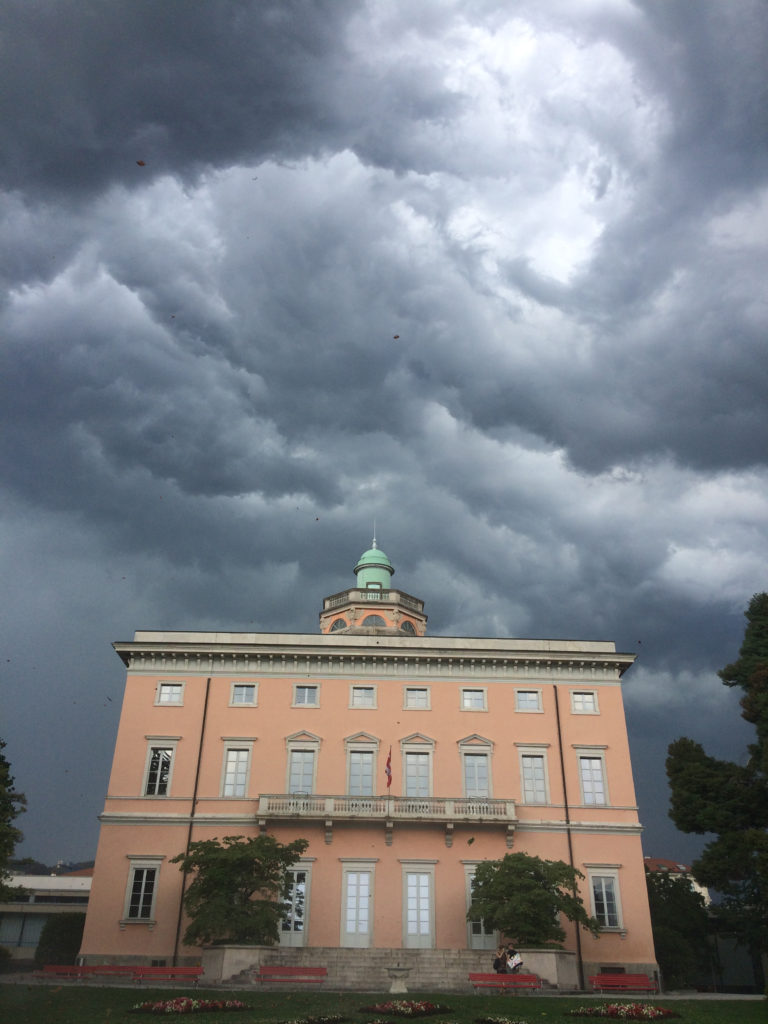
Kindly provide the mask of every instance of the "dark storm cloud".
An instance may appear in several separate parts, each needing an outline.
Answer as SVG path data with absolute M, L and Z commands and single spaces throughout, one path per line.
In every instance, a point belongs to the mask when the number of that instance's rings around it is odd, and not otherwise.
M 92 856 L 122 684 L 122 669 L 108 645 L 142 627 L 314 631 L 322 597 L 350 584 L 355 561 L 376 528 L 402 588 L 425 599 L 432 633 L 610 639 L 639 657 L 625 688 L 643 819 L 659 856 L 693 848 L 665 824 L 665 743 L 686 731 L 736 757 L 745 737 L 724 738 L 720 723 L 739 714 L 714 672 L 736 655 L 749 594 L 762 588 L 768 502 L 764 287 L 768 209 L 764 119 L 765 17 L 762 5 L 572 3 L 290 3 L 47 3 L 13 0 L 1 13 L 5 115 L 0 124 L 3 259 L 0 263 L 0 454 L 5 492 L 0 569 L 17 591 L 3 621 L 5 736 L 19 785 L 30 797 L 25 853 L 54 858 Z M 53 729 L 49 759 L 39 755 L 40 693 Z
M 145 178 L 172 171 L 191 178 L 204 168 L 227 166 L 235 160 L 256 160 L 266 155 L 288 159 L 342 147 L 358 133 L 365 134 L 372 103 L 387 112 L 391 132 L 400 131 L 401 118 L 430 119 L 444 115 L 452 105 L 435 76 L 425 78 L 413 67 L 403 67 L 384 96 L 378 95 L 380 84 L 364 69 L 351 65 L 345 42 L 346 23 L 360 6 L 350 0 L 326 0 L 308 5 L 297 0 L 250 3 L 222 0 L 213 3 L 176 5 L 134 0 L 105 4 L 89 0 L 67 0 L 57 3 L 8 0 L 2 18 L 3 80 L 6 109 L 0 134 L 4 187 L 44 196 L 88 194 L 116 181 L 137 188 Z

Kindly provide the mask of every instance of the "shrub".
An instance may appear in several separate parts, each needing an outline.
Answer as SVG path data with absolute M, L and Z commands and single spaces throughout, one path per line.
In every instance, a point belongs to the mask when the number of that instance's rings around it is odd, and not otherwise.
M 47 964 L 74 964 L 80 948 L 85 920 L 85 913 L 67 912 L 50 916 L 43 928 L 35 955 L 35 963 L 39 966 Z

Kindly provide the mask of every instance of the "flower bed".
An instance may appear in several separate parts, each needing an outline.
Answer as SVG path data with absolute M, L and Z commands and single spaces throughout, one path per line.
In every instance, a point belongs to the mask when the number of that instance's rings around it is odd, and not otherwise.
M 680 1017 L 677 1013 L 665 1008 L 646 1003 L 612 1003 L 610 1004 L 598 1004 L 591 1006 L 586 1006 L 568 1011 L 566 1015 L 578 1017 L 595 1017 L 622 1020 L 657 1020 L 675 1018 Z
M 475 1024 L 527 1024 L 527 1022 L 522 1020 L 513 1020 L 507 1017 L 499 1016 L 487 1016 L 475 1019 Z
M 313 1015 L 287 1021 L 281 1021 L 280 1024 L 340 1024 L 350 1019 L 340 1014 L 328 1014 L 324 1015 Z
M 186 1014 L 210 1011 L 243 1011 L 251 1008 L 247 1005 L 238 1000 L 208 1000 L 185 997 L 178 997 L 173 999 L 155 1002 L 146 1002 L 134 1005 L 129 1012 L 161 1015 L 172 1014 Z
M 360 1012 L 390 1015 L 397 1017 L 424 1017 L 451 1011 L 449 1007 L 424 1001 L 404 1000 L 393 1000 L 386 1002 L 360 1008 Z

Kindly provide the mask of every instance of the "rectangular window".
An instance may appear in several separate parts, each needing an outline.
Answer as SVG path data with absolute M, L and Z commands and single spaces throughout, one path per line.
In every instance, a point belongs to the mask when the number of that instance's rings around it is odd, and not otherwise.
M 404 697 L 404 707 L 407 709 L 429 709 L 430 705 L 429 696 L 429 689 L 425 687 L 406 687 Z
M 541 693 L 537 690 L 518 690 L 516 693 L 516 711 L 523 712 L 539 712 L 542 710 L 541 701 Z
M 376 689 L 372 686 L 352 686 L 350 696 L 350 707 L 355 708 L 375 708 L 376 704 Z
M 547 788 L 546 783 L 545 760 L 544 755 L 534 754 L 521 754 L 521 763 L 523 802 L 528 803 L 547 803 Z
M 374 751 L 359 751 L 351 750 L 349 754 L 349 785 L 348 790 L 350 796 L 371 796 L 374 792 Z
M 250 755 L 250 748 L 228 748 L 225 753 L 224 777 L 222 791 L 223 797 L 247 797 Z
M 582 800 L 585 805 L 607 805 L 607 800 L 603 759 L 599 756 L 580 756 L 579 763 L 582 796 Z
M 184 683 L 180 682 L 164 682 L 158 684 L 155 704 L 159 705 L 181 705 L 183 702 Z
M 590 876 L 593 907 L 591 912 L 603 928 L 621 928 L 620 911 L 617 892 L 617 878 L 613 875 L 600 875 L 596 874 Z
M 597 696 L 596 692 L 592 691 L 571 691 L 571 706 L 573 714 L 598 714 Z
M 405 795 L 409 797 L 428 797 L 430 793 L 430 752 L 405 752 Z
M 126 916 L 127 920 L 152 920 L 158 871 L 156 867 L 133 867 L 130 874 Z
M 464 688 L 461 692 L 461 706 L 462 710 L 478 710 L 482 711 L 486 709 L 486 694 L 484 689 L 472 689 Z
M 289 792 L 293 794 L 309 794 L 313 792 L 314 780 L 315 750 L 292 749 L 290 755 Z
M 150 749 L 144 793 L 147 796 L 167 796 L 169 791 L 171 770 L 174 750 L 170 747 L 151 746 Z
M 465 796 L 469 798 L 474 797 L 489 797 L 489 782 L 488 755 L 484 753 L 465 753 L 463 757 Z
M 294 690 L 294 706 L 309 706 L 314 707 L 318 706 L 318 687 L 314 685 L 302 685 L 296 684 Z
M 257 689 L 256 684 L 243 684 L 237 683 L 232 685 L 230 704 L 234 706 L 252 706 L 256 705 L 256 699 Z

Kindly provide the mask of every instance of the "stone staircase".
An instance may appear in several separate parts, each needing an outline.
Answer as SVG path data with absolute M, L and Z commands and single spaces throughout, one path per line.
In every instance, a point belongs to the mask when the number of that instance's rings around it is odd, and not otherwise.
M 253 951 L 260 954 L 254 962 L 230 978 L 221 978 L 226 985 L 262 986 L 255 980 L 260 964 L 295 966 L 325 966 L 329 973 L 323 989 L 368 992 L 396 992 L 399 985 L 401 992 L 472 992 L 467 976 L 471 972 L 492 973 L 493 950 L 356 949 L 331 947 L 275 948 L 261 947 Z M 291 986 L 278 984 L 263 987 L 284 990 Z

